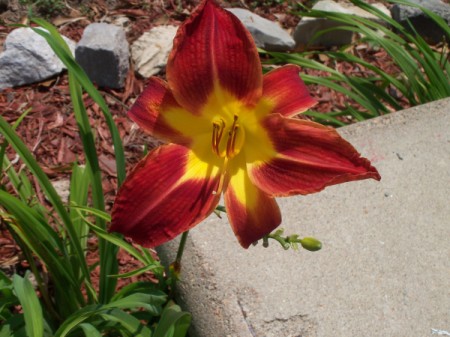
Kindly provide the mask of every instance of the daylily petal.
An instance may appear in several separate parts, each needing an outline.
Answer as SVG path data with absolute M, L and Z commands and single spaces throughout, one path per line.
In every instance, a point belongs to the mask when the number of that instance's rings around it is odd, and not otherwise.
M 281 214 L 275 199 L 271 198 L 252 183 L 247 174 L 245 164 L 232 168 L 225 186 L 224 198 L 228 217 L 233 230 L 243 248 L 248 248 L 250 244 L 262 238 L 263 236 L 268 234 L 281 223 Z
M 172 127 L 165 118 L 165 115 L 171 114 L 186 115 L 190 114 L 183 110 L 176 101 L 170 91 L 166 82 L 153 76 L 149 81 L 148 85 L 138 98 L 128 113 L 128 117 L 131 119 L 152 136 L 174 142 L 183 142 L 185 138 L 182 133 Z
M 276 114 L 272 114 L 266 118 L 263 124 L 278 154 L 273 159 L 249 164 L 249 175 L 253 182 L 269 195 L 276 196 L 286 196 L 296 194 L 307 194 L 317 192 L 331 185 L 345 182 L 370 178 L 380 180 L 380 175 L 367 159 L 360 157 L 359 153 L 333 129 L 310 121 L 286 118 Z
M 174 40 L 174 47 L 169 57 L 167 68 L 167 76 L 169 85 L 173 92 L 174 96 L 180 105 L 197 115 L 217 85 L 250 106 L 255 105 L 262 93 L 262 80 L 261 67 L 256 47 L 251 36 L 239 20 L 229 12 L 222 9 L 213 0 L 204 0 L 186 22 L 180 27 Z
M 112 212 L 112 224 L 110 230 L 122 233 L 142 245 L 149 247 L 154 247 L 172 239 L 183 232 L 195 226 L 212 212 L 218 203 L 220 194 L 221 174 L 219 167 L 209 165 L 201 160 L 189 149 L 180 145 L 170 144 L 155 149 L 142 160 L 128 177 L 118 193 Z
M 281 114 L 286 117 L 291 117 L 307 110 L 318 102 L 310 96 L 308 89 L 299 75 L 300 67 L 293 65 L 287 65 L 271 71 L 264 76 L 263 81 L 263 99 L 268 100 L 269 104 L 273 105 L 272 112 Z

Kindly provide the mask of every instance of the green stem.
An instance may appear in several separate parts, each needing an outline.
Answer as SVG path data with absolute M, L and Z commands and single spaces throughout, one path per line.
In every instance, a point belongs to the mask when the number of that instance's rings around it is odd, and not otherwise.
M 176 283 L 179 279 L 179 277 L 181 270 L 181 261 L 183 254 L 189 231 L 186 231 L 182 233 L 177 253 L 176 258 L 174 262 L 170 264 L 169 269 L 169 275 L 170 275 L 168 284 L 170 288 L 169 297 L 171 299 L 175 297 L 175 288 Z
M 181 270 L 181 261 L 187 239 L 189 232 L 190 231 L 186 231 L 182 234 L 181 238 L 177 253 L 177 255 L 174 264 L 175 266 L 179 267 L 178 272 Z
M 279 235 L 270 234 L 266 237 L 273 239 L 274 239 L 280 243 L 282 247 L 286 250 L 289 249 L 290 246 L 288 242 L 285 241 L 287 240 L 283 238 Z

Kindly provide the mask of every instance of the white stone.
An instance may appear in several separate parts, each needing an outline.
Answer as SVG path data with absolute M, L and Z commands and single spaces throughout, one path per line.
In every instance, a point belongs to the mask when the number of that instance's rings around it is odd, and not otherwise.
M 158 73 L 166 67 L 168 57 L 173 45 L 173 40 L 176 34 L 177 28 L 176 26 L 157 26 L 144 34 L 131 45 L 131 53 L 135 68 L 138 73 L 145 78 L 147 78 Z
M 68 203 L 70 194 L 70 180 L 68 179 L 60 179 L 62 180 L 51 181 L 51 182 L 57 193 L 61 198 L 64 203 Z
M 56 55 L 43 37 L 36 33 L 30 28 L 17 28 L 10 33 L 6 39 L 3 47 L 4 51 L 0 55 L 0 90 L 11 87 L 39 82 L 49 78 L 63 71 L 65 68 L 63 64 Z M 63 37 L 73 54 L 75 47 L 75 42 L 65 37 Z
M 245 9 L 239 8 L 228 8 L 227 10 L 234 14 L 244 25 L 252 35 L 257 47 L 270 51 L 286 51 L 291 50 L 295 47 L 295 42 L 289 34 L 276 23 L 261 17 Z
M 335 29 L 319 36 L 315 37 L 317 33 L 324 30 L 336 28 L 343 25 L 342 23 L 331 20 L 321 18 L 303 17 L 295 29 L 293 36 L 297 47 L 299 47 L 310 44 L 317 46 L 326 46 L 326 47 L 343 45 L 351 43 L 353 38 L 353 32 L 345 30 Z M 363 18 L 372 20 L 382 24 L 385 24 L 378 17 L 350 3 L 337 3 L 331 0 L 321 0 L 314 5 L 312 9 L 316 10 L 354 15 Z M 384 5 L 377 3 L 371 5 L 380 10 L 385 14 L 390 16 L 390 12 Z

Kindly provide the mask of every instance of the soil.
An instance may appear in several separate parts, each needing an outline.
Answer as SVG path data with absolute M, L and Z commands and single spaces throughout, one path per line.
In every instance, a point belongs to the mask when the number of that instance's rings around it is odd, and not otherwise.
M 49 80 L 39 83 L 0 91 L 0 113 L 11 125 L 26 110 L 31 108 L 17 130 L 44 170 L 52 180 L 68 179 L 73 161 L 84 162 L 82 147 L 75 120 L 73 115 L 66 74 L 62 74 Z M 187 18 L 199 0 L 116 0 L 70 1 L 47 0 L 39 3 L 44 4 L 59 4 L 63 7 L 56 10 L 50 6 L 38 8 L 31 6 L 33 13 L 46 16 L 64 35 L 76 41 L 80 40 L 84 27 L 93 22 L 110 22 L 121 19 L 127 19 L 130 27 L 127 38 L 130 43 L 137 39 L 142 33 L 157 25 L 168 24 L 179 25 Z M 126 116 L 127 111 L 146 84 L 146 80 L 137 76 L 131 68 L 127 78 L 125 88 L 121 90 L 100 88 L 113 116 L 123 140 L 128 170 L 143 156 L 145 143 L 150 149 L 159 143 L 136 128 Z M 108 130 L 99 107 L 86 95 L 84 99 L 88 114 L 96 132 L 97 149 L 103 174 L 103 186 L 108 208 L 112 205 L 116 191 L 116 174 L 113 149 Z M 310 6 L 310 1 L 291 1 L 269 0 L 262 1 L 242 0 L 229 1 L 220 4 L 247 8 L 269 19 L 279 21 L 287 31 L 295 27 L 299 19 L 289 11 L 298 9 L 300 3 Z M 0 0 L 0 47 L 9 32 L 14 28 L 8 24 L 26 23 L 31 0 L 9 1 Z M 27 264 L 22 258 L 19 248 L 9 234 L 4 224 L 0 223 L 0 268 L 10 274 L 27 268 Z M 354 104 L 344 96 L 323 87 L 314 85 L 310 87 L 311 94 L 319 101 L 317 111 L 328 112 L 345 107 L 346 103 Z M 392 75 L 398 72 L 386 52 L 359 45 L 353 52 Z M 340 72 L 348 75 L 357 73 L 363 76 L 369 76 L 371 72 L 348 63 L 343 62 L 334 65 Z M 119 256 L 122 272 L 129 271 L 139 266 L 137 262 L 122 251 Z M 92 265 L 95 261 L 95 243 L 93 240 L 89 258 Z M 18 158 L 9 147 L 7 153 L 11 161 L 17 162 Z M 4 177 L 0 177 L 0 183 L 8 188 L 8 180 Z M 37 187 L 38 198 L 45 203 L 45 198 Z M 323 58 L 321 62 L 331 65 L 331 60 Z M 307 71 L 315 75 L 320 72 Z M 151 273 L 144 276 L 151 279 Z

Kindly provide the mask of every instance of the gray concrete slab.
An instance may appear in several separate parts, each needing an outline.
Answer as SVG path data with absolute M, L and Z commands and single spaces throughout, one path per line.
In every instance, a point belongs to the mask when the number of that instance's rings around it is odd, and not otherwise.
M 367 336 L 424 337 L 433 335 L 432 329 L 450 332 L 450 98 L 339 129 L 340 133 L 377 167 L 382 177 L 381 182 L 369 181 L 354 182 L 330 187 L 319 194 L 279 199 L 283 215 L 283 226 L 288 234 L 297 233 L 303 236 L 314 236 L 322 241 L 324 247 L 320 252 L 296 251 L 285 251 L 273 241 L 267 249 L 260 244 L 247 250 L 241 248 L 232 233 L 227 220 L 212 216 L 191 231 L 183 260 L 182 280 L 179 284 L 180 303 L 193 314 L 192 336 L 205 337 L 253 337 L 257 336 L 280 337 L 356 337 Z M 177 239 L 159 249 L 164 261 L 172 261 L 177 247 Z

